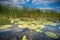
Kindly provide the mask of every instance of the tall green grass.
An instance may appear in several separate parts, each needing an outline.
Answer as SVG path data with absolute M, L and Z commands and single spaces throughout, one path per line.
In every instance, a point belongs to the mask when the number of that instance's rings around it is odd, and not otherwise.
M 52 10 L 47 10 L 43 11 L 39 9 L 35 9 L 23 7 L 24 8 L 13 7 L 9 5 L 4 5 L 0 4 L 0 28 L 2 25 L 6 25 L 13 24 L 10 22 L 12 21 L 8 19 L 14 19 L 15 21 L 15 18 L 18 18 L 22 21 L 24 21 L 25 20 L 26 22 L 26 18 L 28 22 L 28 20 L 32 21 L 32 22 L 36 20 L 39 20 L 38 23 L 39 21 L 41 20 L 40 19 L 44 20 L 48 21 L 46 20 L 52 20 L 50 19 L 56 20 L 54 19 L 59 19 L 59 23 L 60 21 L 60 13 L 56 12 L 58 11 Z M 38 33 L 40 30 L 36 30 Z M 20 18 L 21 18 L 22 19 L 20 19 Z M 32 20 L 30 20 L 30 19 L 31 19 Z M 34 19 L 35 20 L 33 20 L 33 19 Z M 32 27 L 31 26 L 31 28 L 32 28 Z M 43 31 L 41 31 L 41 32 L 42 32 Z
M 1 17 L 0 18 L 4 17 L 9 18 L 16 18 L 25 17 L 38 18 L 60 18 L 60 15 L 57 11 L 53 10 L 45 10 L 45 12 L 43 12 L 43 11 L 39 9 L 35 9 L 25 8 L 25 7 L 21 9 L 21 8 L 16 7 L 12 7 L 8 5 L 1 5 L 0 3 L 0 15 Z

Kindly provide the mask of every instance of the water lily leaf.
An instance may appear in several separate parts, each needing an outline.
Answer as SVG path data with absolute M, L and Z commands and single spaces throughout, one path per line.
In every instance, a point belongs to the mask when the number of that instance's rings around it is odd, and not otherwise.
M 28 40 L 25 38 L 28 38 L 24 35 L 22 39 L 23 40 Z

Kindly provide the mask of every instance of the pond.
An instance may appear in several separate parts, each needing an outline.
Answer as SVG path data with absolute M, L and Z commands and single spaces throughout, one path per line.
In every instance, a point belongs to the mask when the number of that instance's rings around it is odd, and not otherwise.
M 59 40 L 60 36 L 60 23 L 58 22 L 54 22 L 45 20 L 35 21 L 37 20 L 30 21 L 26 21 L 16 20 L 17 19 L 13 20 L 11 24 L 4 25 L 0 26 L 0 39 L 3 40 Z

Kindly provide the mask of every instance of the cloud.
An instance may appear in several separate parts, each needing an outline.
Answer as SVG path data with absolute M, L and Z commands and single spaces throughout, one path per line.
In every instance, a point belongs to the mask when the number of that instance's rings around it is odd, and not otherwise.
M 0 1 L 0 3 L 12 4 L 25 4 L 25 1 L 23 0 L 6 0 L 4 1 Z
M 42 8 L 38 8 L 41 9 L 55 9 L 50 7 L 49 7 L 46 7 Z
M 26 0 L 24 1 L 29 2 L 31 0 Z
M 60 6 L 56 7 L 56 8 L 60 9 Z
M 34 4 L 38 4 L 36 5 L 40 4 L 47 5 L 51 3 L 60 2 L 60 0 L 32 0 L 33 5 Z
M 19 6 L 21 4 L 25 5 L 26 7 L 26 5 L 32 7 L 30 6 L 35 7 L 37 7 L 35 8 L 42 6 L 40 7 L 45 7 L 40 9 L 44 9 L 53 9 L 53 5 L 52 8 L 49 7 L 49 4 L 53 3 L 52 4 L 54 3 L 55 4 L 56 2 L 60 2 L 60 0 L 0 0 L 0 3 L 7 4 L 9 4 Z M 55 8 L 60 8 L 60 5 L 59 7 L 55 6 L 57 7 Z M 30 3 L 32 4 L 29 3 L 28 5 L 28 2 L 32 2 Z M 26 3 L 27 1 L 27 4 L 24 3 Z
M 23 8 L 23 6 L 21 5 L 17 5 L 15 4 L 10 6 L 21 8 Z
M 6 1 L 5 4 L 7 1 L 8 4 L 12 3 L 13 4 L 25 4 L 27 2 L 32 1 L 32 3 L 38 5 L 38 4 L 42 4 L 47 6 L 47 4 L 52 3 L 59 2 L 60 0 L 0 0 L 1 1 Z

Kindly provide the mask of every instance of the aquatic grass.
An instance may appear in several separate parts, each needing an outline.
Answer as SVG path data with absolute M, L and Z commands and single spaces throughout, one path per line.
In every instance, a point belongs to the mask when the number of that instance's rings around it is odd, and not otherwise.
M 33 22 L 27 21 L 29 22 L 24 21 L 20 21 L 16 24 L 20 24 L 19 23 L 21 24 L 17 26 L 20 28 L 23 28 L 34 29 L 40 28 L 41 29 L 45 28 L 45 26 L 40 24 L 39 26 L 37 21 L 31 21 Z M 34 24 L 31 24 L 32 23 Z M 28 24 L 29 24 L 29 25 L 28 26 Z M 35 24 L 36 24 L 36 25 L 35 26 Z

